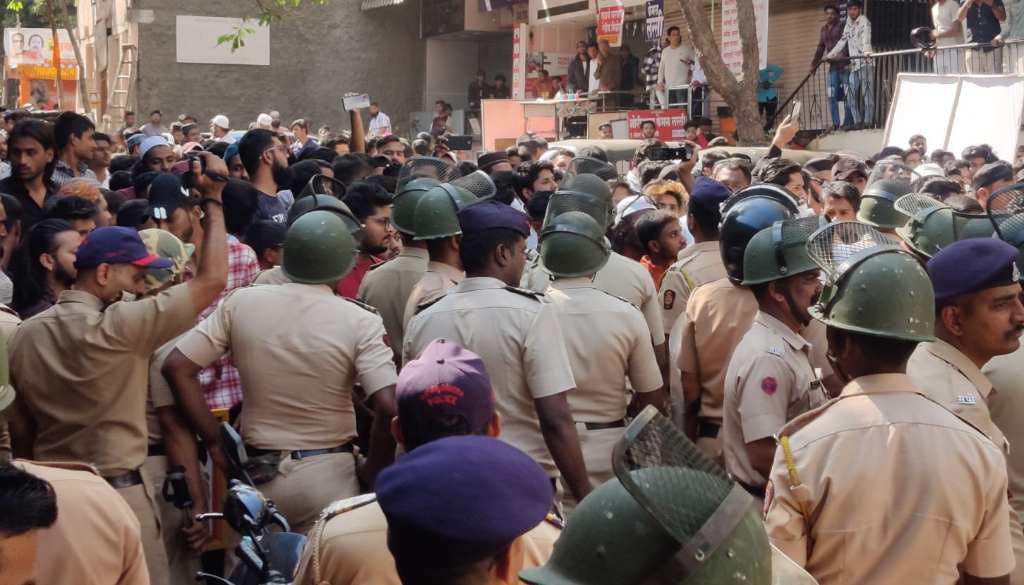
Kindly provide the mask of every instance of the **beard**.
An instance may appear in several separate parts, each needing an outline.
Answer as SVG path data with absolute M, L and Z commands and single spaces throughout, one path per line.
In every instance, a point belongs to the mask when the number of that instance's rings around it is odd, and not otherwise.
M 59 264 L 55 264 L 53 277 L 56 282 L 69 289 L 76 282 L 76 275 Z
M 293 173 L 291 168 L 287 166 L 278 164 L 275 160 L 271 170 L 273 179 L 280 191 L 281 190 L 288 188 L 292 181 L 293 177 Z

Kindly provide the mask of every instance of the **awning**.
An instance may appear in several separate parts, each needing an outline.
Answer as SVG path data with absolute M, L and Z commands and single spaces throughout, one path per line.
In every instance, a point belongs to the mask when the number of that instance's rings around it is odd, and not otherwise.
M 402 4 L 406 0 L 362 0 L 361 9 L 364 11 L 381 8 Z

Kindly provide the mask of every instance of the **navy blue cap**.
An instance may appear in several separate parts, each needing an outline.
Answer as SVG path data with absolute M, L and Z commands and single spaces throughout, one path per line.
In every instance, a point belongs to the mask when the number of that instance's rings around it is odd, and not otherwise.
M 155 220 L 169 220 L 175 211 L 189 202 L 189 191 L 183 187 L 180 177 L 172 173 L 161 173 L 152 180 L 149 189 L 149 197 L 151 212 L 151 217 Z
M 92 268 L 102 264 L 131 264 L 147 268 L 168 269 L 172 267 L 171 261 L 149 252 L 135 229 L 124 227 L 103 227 L 92 231 L 85 238 L 78 249 L 74 265 L 78 269 Z
M 694 202 L 707 211 L 712 212 L 719 210 L 722 203 L 731 196 L 731 192 L 727 186 L 720 182 L 710 178 L 702 176 L 696 179 L 690 197 Z
M 932 281 L 936 299 L 941 300 L 990 288 L 1014 284 L 1019 281 L 1019 271 L 1015 262 L 1019 254 L 1017 248 L 1001 240 L 992 238 L 973 238 L 958 241 L 941 250 L 927 262 L 927 269 Z
M 552 506 L 553 490 L 550 479 L 533 459 L 514 447 L 496 439 L 479 436 L 459 436 L 440 439 L 419 447 L 379 474 L 376 484 L 376 493 L 379 504 L 388 521 L 388 545 L 401 574 L 403 567 L 458 567 L 495 556 L 542 521 Z
M 458 213 L 458 218 L 464 237 L 487 230 L 503 228 L 513 230 L 528 238 L 530 231 L 528 215 L 503 203 L 493 200 L 484 200 L 464 207 Z

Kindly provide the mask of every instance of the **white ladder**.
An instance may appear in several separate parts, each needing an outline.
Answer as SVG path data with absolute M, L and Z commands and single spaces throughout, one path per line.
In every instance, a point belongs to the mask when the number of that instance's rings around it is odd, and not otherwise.
M 134 88 L 135 69 L 137 54 L 137 47 L 133 44 L 126 44 L 121 47 L 121 58 L 116 73 L 107 110 L 107 115 L 115 128 L 120 126 L 124 118 L 124 114 L 129 108 L 131 94 Z

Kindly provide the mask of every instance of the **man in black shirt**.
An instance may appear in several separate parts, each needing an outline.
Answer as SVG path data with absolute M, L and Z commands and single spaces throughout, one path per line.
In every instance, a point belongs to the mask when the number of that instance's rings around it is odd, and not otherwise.
M 0 182 L 0 192 L 12 195 L 21 203 L 23 211 L 22 220 L 22 233 L 26 233 L 36 223 L 44 218 L 43 208 L 47 200 L 54 196 L 56 188 L 51 179 L 56 159 L 55 141 L 51 124 L 37 119 L 24 119 L 16 124 L 12 130 L 8 139 L 8 150 L 12 175 Z
M 958 13 L 958 20 L 966 20 L 966 40 L 970 43 L 989 44 L 1001 31 L 1001 22 L 1006 21 L 1006 11 L 1002 0 L 964 0 Z M 971 49 L 966 52 L 966 64 L 968 73 L 1002 73 L 1002 51 L 992 46 L 985 46 L 978 49 Z

